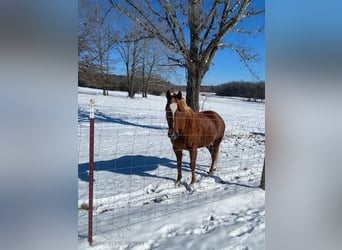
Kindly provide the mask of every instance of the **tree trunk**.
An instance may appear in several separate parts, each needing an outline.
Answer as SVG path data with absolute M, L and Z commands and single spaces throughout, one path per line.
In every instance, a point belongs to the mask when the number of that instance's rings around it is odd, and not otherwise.
M 203 75 L 202 70 L 195 66 L 193 67 L 189 67 L 187 70 L 187 77 L 186 98 L 186 103 L 196 112 L 200 111 L 199 110 L 199 100 L 200 88 Z
M 129 64 L 126 60 L 125 64 L 126 68 L 126 73 L 127 87 L 128 97 L 134 98 L 133 97 L 131 93 L 132 88 L 131 84 L 132 84 L 130 80 L 131 79 L 130 77 Z
M 134 41 L 133 44 L 132 61 L 132 63 L 130 71 L 131 71 L 130 78 L 129 93 L 129 97 L 134 98 L 135 92 L 134 87 L 135 89 L 135 77 L 137 62 L 137 47 L 138 41 Z
M 145 75 L 145 57 L 143 57 L 142 60 L 142 96 L 143 98 L 147 98 L 147 91 Z
M 101 69 L 100 77 L 101 85 L 102 85 L 103 93 L 104 96 L 108 95 L 108 91 L 106 87 L 106 85 L 103 74 L 104 74 Z
M 102 56 L 101 54 L 100 56 L 100 79 L 103 91 L 103 95 L 106 96 L 106 87 L 104 79 L 103 64 L 102 59 L 103 61 Z M 102 53 L 101 51 L 100 53 Z
M 128 89 L 129 93 L 129 97 L 131 98 L 134 98 L 134 85 L 133 78 L 134 77 L 130 78 L 129 83 L 129 91 Z

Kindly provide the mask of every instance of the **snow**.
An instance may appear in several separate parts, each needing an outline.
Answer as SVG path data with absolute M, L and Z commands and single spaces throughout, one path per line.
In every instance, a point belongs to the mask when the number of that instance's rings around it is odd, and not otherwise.
M 233 98 L 210 96 L 200 96 L 200 108 L 217 111 L 226 122 L 227 129 L 221 148 L 216 172 L 211 176 L 206 175 L 210 165 L 210 155 L 207 149 L 198 149 L 196 172 L 197 181 L 194 190 L 190 190 L 188 185 L 190 181 L 189 155 L 185 150 L 183 156 L 183 178 L 179 188 L 174 182 L 177 175 L 175 158 L 170 141 L 167 136 L 167 126 L 164 109 L 166 102 L 165 96 L 150 96 L 146 99 L 139 96 L 133 99 L 127 98 L 127 92 L 110 91 L 108 96 L 102 96 L 102 91 L 79 87 L 78 92 L 78 127 L 79 159 L 78 174 L 79 178 L 78 199 L 79 249 L 237 249 L 265 249 L 265 192 L 258 188 L 260 181 L 265 151 L 265 104 L 248 102 L 240 98 Z M 90 247 L 87 241 L 88 197 L 89 105 L 90 99 L 95 99 L 94 194 L 93 245 Z

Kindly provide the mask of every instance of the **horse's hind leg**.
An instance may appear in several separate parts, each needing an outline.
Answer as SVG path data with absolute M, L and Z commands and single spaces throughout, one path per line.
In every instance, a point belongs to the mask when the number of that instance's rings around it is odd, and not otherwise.
M 212 144 L 206 148 L 209 150 L 212 160 L 211 168 L 209 169 L 212 169 L 214 164 L 213 157 L 213 144 Z M 210 171 L 207 173 L 210 174 Z
M 213 173 L 216 169 L 216 164 L 219 152 L 219 147 L 222 139 L 218 139 L 220 140 L 216 140 L 210 147 L 207 147 L 211 155 L 212 161 L 212 163 L 208 173 L 209 175 L 213 174 Z

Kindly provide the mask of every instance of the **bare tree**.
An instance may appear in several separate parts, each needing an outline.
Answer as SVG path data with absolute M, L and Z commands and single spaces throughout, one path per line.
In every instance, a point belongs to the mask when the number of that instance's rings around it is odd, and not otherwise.
M 138 56 L 137 50 L 138 52 L 138 41 L 136 40 L 132 42 L 128 41 L 124 42 L 118 42 L 116 47 L 120 55 L 120 56 L 124 63 L 126 71 L 126 76 L 128 88 L 128 96 L 132 98 L 134 97 L 135 93 L 135 77 L 137 69 L 138 60 L 137 56 Z
M 108 0 L 114 8 L 139 24 L 148 34 L 157 39 L 168 48 L 176 53 L 177 57 L 169 57 L 169 60 L 175 65 L 185 68 L 187 73 L 187 88 L 186 101 L 195 111 L 199 111 L 199 95 L 200 87 L 203 77 L 209 69 L 215 55 L 219 48 L 228 48 L 233 50 L 238 54 L 249 70 L 248 62 L 256 58 L 256 56 L 240 44 L 237 45 L 223 40 L 228 32 L 246 33 L 249 34 L 263 30 L 259 28 L 246 30 L 242 27 L 236 27 L 242 20 L 260 14 L 264 13 L 264 10 L 255 10 L 251 5 L 252 0 L 215 0 L 210 2 L 201 0 L 159 0 L 155 1 L 143 0 L 139 1 L 129 0 L 118 1 Z
M 154 38 L 152 38 L 134 22 L 130 20 L 120 25 L 120 31 L 121 36 L 118 40 L 115 46 L 125 67 L 128 90 L 128 96 L 132 98 L 134 97 L 136 92 L 141 92 L 143 97 L 147 97 L 149 86 L 157 74 L 162 75 L 167 69 L 167 55 L 170 55 L 170 51 L 165 49 L 165 48 L 159 41 Z
M 142 86 L 141 87 L 142 93 L 142 97 L 147 98 L 147 94 L 149 90 L 150 85 L 156 77 L 165 74 L 168 70 L 170 73 L 170 67 L 168 67 L 167 56 L 170 55 L 169 51 L 165 51 L 159 41 L 149 38 L 147 38 L 142 41 L 142 49 L 140 69 Z
M 108 95 L 108 89 L 106 76 L 108 75 L 108 67 L 107 63 L 109 60 L 110 50 L 115 42 L 116 40 L 112 38 L 116 35 L 113 31 L 110 22 L 106 20 L 108 12 L 104 7 L 97 2 L 95 4 L 86 0 L 82 0 L 80 4 L 80 13 L 79 38 L 79 62 L 83 67 L 83 69 L 88 69 L 88 75 L 96 76 L 96 81 L 99 82 L 99 87 L 103 88 L 103 95 Z
M 137 84 L 136 80 L 139 68 L 139 64 L 142 62 L 143 52 L 142 54 L 143 46 L 143 39 L 145 39 L 144 35 L 141 31 L 140 27 L 137 27 L 134 23 L 126 23 L 126 27 L 121 27 L 121 37 L 119 37 L 115 46 L 125 66 L 127 83 L 128 87 L 128 96 L 133 98 L 137 89 Z
M 85 19 L 87 7 L 87 2 L 85 1 L 80 1 L 79 8 L 80 18 L 78 26 L 78 78 L 79 82 L 83 82 L 88 81 L 91 77 L 89 76 L 91 65 L 90 53 L 91 49 L 89 43 L 90 37 L 90 33 Z

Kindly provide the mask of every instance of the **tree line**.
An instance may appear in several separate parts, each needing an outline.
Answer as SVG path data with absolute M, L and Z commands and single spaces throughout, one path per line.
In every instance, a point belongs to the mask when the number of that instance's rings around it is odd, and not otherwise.
M 222 96 L 243 97 L 250 101 L 263 100 L 265 99 L 265 82 L 263 81 L 256 82 L 236 81 L 225 83 L 218 85 L 207 85 L 201 86 L 200 92 L 205 93 L 214 93 L 218 96 Z M 134 94 L 140 94 L 144 97 L 147 97 L 147 94 L 156 95 L 163 95 L 167 89 L 172 89 L 186 91 L 186 86 L 177 85 L 157 76 L 151 77 L 148 89 L 144 89 L 143 79 L 137 76 L 134 80 L 135 83 Z M 127 81 L 127 76 L 121 75 L 106 75 L 106 90 L 128 91 L 130 87 Z M 85 72 L 80 72 L 78 86 L 83 87 L 97 88 L 101 89 L 98 83 L 101 77 L 99 74 L 87 72 L 88 76 L 82 76 Z
M 167 89 L 172 89 L 170 88 L 178 89 L 179 87 L 166 80 L 161 77 L 155 76 L 151 76 L 149 80 L 148 87 L 146 87 L 146 79 L 144 80 L 140 75 L 131 80 L 134 82 L 134 89 L 127 80 L 127 76 L 123 75 L 108 74 L 104 76 L 105 80 L 106 90 L 125 91 L 132 94 L 130 97 L 140 94 L 146 98 L 147 94 L 156 95 L 161 95 L 165 93 Z M 102 89 L 102 85 L 99 84 L 101 75 L 96 72 L 79 72 L 78 86 L 83 87 L 87 87 L 99 89 Z
M 246 98 L 251 101 L 255 101 L 259 99 L 263 100 L 264 98 L 265 100 L 265 82 L 263 81 L 252 83 L 254 82 L 243 82 L 233 81 L 235 82 L 231 82 L 219 85 L 214 88 L 216 95 L 223 96 L 229 96 L 242 97 Z

